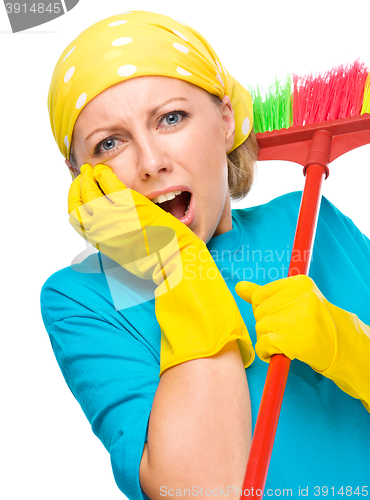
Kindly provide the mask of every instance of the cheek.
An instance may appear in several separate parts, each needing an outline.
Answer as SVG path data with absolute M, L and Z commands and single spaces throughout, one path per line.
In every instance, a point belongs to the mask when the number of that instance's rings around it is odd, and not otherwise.
M 171 148 L 171 155 L 173 159 L 177 157 L 180 161 L 184 161 L 189 165 L 193 165 L 201 171 L 207 170 L 209 167 L 216 168 L 223 166 L 225 161 L 226 153 L 224 145 L 224 139 L 219 122 L 210 121 L 199 121 L 195 126 L 191 127 L 178 137 Z
M 134 189 L 135 182 L 137 178 L 137 172 L 134 168 L 130 168 L 130 165 L 132 165 L 132 159 L 131 161 L 127 152 L 124 154 L 118 154 L 113 158 L 96 162 L 95 164 L 102 163 L 110 167 L 119 180 L 129 188 Z
M 210 128 L 199 143 L 198 158 L 198 162 L 200 170 L 207 178 L 207 182 L 212 185 L 212 189 L 217 189 L 218 193 L 223 192 L 228 183 L 227 158 L 224 141 L 224 137 L 220 133 L 219 128 L 214 127 L 213 129 Z
M 219 121 L 213 122 L 208 125 L 209 126 L 204 126 L 200 143 L 203 153 L 202 153 L 204 160 L 208 162 L 208 166 L 213 169 L 221 171 L 224 167 L 226 155 L 225 142 L 225 138 L 221 127 Z

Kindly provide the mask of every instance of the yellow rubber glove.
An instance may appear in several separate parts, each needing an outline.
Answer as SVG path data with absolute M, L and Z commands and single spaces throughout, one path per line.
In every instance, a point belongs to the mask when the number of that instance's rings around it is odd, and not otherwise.
M 248 332 L 235 301 L 206 246 L 187 226 L 139 193 L 126 187 L 107 165 L 99 164 L 93 168 L 86 164 L 81 167 L 81 173 L 73 182 L 70 188 L 68 202 L 70 222 L 77 232 L 105 255 L 138 277 L 151 280 L 158 285 L 155 291 L 155 312 L 161 331 L 161 352 L 160 377 L 166 369 L 183 362 L 216 354 L 230 341 L 237 340 L 245 368 L 254 360 L 254 352 Z
M 257 341 L 255 347 L 257 355 L 264 361 L 268 362 L 273 354 L 284 354 L 291 359 L 297 359 L 308 364 L 316 371 L 332 380 L 346 393 L 360 400 L 370 413 L 370 327 L 366 325 L 355 315 L 337 307 L 326 300 L 311 278 L 305 275 L 299 275 L 278 280 L 263 286 L 248 282 L 239 282 L 235 288 L 238 295 L 251 304 L 256 321 Z

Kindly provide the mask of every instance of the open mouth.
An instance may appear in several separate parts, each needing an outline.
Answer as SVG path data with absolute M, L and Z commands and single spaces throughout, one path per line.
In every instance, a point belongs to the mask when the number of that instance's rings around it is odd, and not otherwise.
M 170 199 L 163 200 L 162 195 L 152 200 L 154 202 L 164 210 L 170 213 L 175 217 L 183 222 L 184 222 L 190 217 L 189 208 L 191 205 L 191 200 L 192 196 L 190 192 L 186 191 L 178 192 L 180 191 L 176 191 L 172 193 L 166 193 L 166 197 L 173 197 Z

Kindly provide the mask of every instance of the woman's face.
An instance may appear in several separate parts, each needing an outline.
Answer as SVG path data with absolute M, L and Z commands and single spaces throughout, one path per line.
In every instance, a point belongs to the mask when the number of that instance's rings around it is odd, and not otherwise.
M 227 179 L 227 152 L 233 147 L 235 123 L 230 99 L 226 96 L 219 107 L 203 89 L 178 79 L 159 76 L 144 76 L 130 79 L 108 88 L 89 102 L 81 112 L 74 127 L 72 147 L 77 166 L 88 163 L 93 167 L 100 163 L 106 163 L 126 186 L 152 199 L 164 191 L 190 191 L 191 201 L 186 223 L 198 237 L 207 242 L 213 237 L 232 229 L 230 198 Z M 168 208 L 171 203 L 167 202 L 162 208 Z M 180 219 L 183 213 L 175 215 Z M 72 169 L 70 162 L 65 162 Z

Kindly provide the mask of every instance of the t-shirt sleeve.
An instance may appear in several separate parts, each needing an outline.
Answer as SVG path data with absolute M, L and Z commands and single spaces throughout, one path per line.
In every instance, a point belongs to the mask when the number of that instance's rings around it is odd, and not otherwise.
M 147 427 L 153 400 L 159 381 L 159 361 L 144 339 L 140 341 L 140 335 L 134 335 L 129 326 L 107 319 L 89 298 L 88 294 L 83 294 L 83 299 L 79 301 L 76 294 L 68 294 L 73 284 L 66 286 L 67 281 L 56 273 L 45 283 L 41 292 L 41 307 L 42 317 L 52 345 L 55 356 L 67 384 L 89 421 L 93 431 L 109 452 L 115 480 L 120 490 L 131 500 L 148 500 L 141 489 L 139 479 L 139 468 L 145 442 L 147 438 Z
M 309 268 L 309 274 L 325 297 L 333 304 L 349 312 L 356 314 L 365 324 L 370 325 L 370 242 L 369 237 L 362 233 L 355 223 L 338 208 L 326 197 L 322 196 L 312 255 Z M 261 215 L 257 222 L 261 227 L 266 219 L 269 225 L 265 224 L 265 231 L 271 236 L 274 246 L 278 241 L 282 248 L 288 244 L 292 249 L 302 195 L 302 191 L 295 191 L 279 197 L 259 208 Z M 275 224 L 277 219 L 280 224 Z
M 355 245 L 358 252 L 354 252 L 348 251 L 348 259 L 356 265 L 359 271 L 364 271 L 367 275 L 369 287 L 370 285 L 370 275 L 366 273 L 370 265 L 370 238 L 364 234 L 349 217 L 344 214 L 332 203 L 324 196 L 322 198 L 320 216 L 322 212 L 324 220 L 323 224 L 325 224 L 327 229 L 334 228 L 333 230 L 336 234 L 339 242 L 342 243 L 344 248 L 350 243 Z
M 339 209 L 332 204 L 333 209 L 337 212 L 339 217 L 341 217 L 343 221 L 352 232 L 357 243 L 362 253 L 370 265 L 370 239 L 363 233 L 361 231 L 350 218 L 338 210 Z
M 349 312 L 356 314 L 365 324 L 370 325 L 370 315 L 368 306 L 370 302 L 370 242 L 368 237 L 364 234 L 360 230 L 350 218 L 344 214 L 331 202 L 323 195 L 321 202 L 318 224 L 309 275 L 313 278 L 320 290 L 331 303 Z

